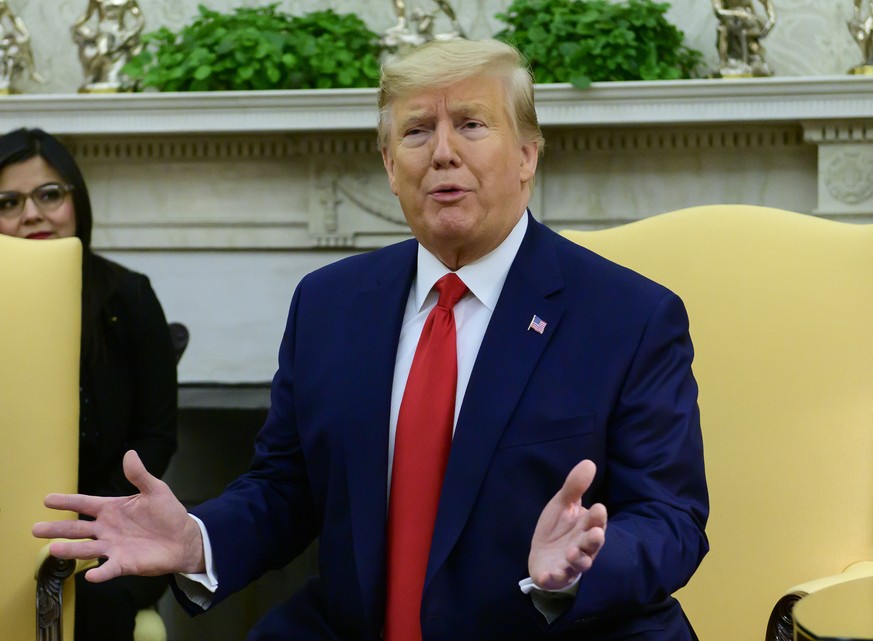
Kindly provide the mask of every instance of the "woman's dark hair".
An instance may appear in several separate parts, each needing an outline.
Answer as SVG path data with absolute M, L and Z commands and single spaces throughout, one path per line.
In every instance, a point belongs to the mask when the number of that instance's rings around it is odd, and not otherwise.
M 96 360 L 102 352 L 105 344 L 100 316 L 101 303 L 114 288 L 120 275 L 112 264 L 94 255 L 91 250 L 91 235 L 93 223 L 91 202 L 86 184 L 77 163 L 63 144 L 53 136 L 40 129 L 19 128 L 0 137 L 0 171 L 11 165 L 26 161 L 34 157 L 40 157 L 57 172 L 65 183 L 72 186 L 71 194 L 76 226 L 76 235 L 83 245 L 83 273 L 82 358 Z

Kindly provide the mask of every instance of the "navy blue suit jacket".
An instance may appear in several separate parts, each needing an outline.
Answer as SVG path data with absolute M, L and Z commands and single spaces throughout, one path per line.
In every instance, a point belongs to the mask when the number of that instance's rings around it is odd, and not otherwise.
M 678 603 L 669 595 L 687 581 L 708 549 L 704 531 L 708 510 L 695 382 L 691 373 L 692 350 L 684 306 L 673 293 L 558 236 L 531 218 L 525 238 L 511 268 L 478 354 L 457 424 L 439 507 L 423 595 L 422 624 L 424 640 L 620 639 L 633 634 L 657 641 L 692 638 Z M 250 639 L 379 639 L 382 630 L 385 594 L 388 428 L 394 364 L 402 317 L 416 267 L 417 243 L 408 241 L 334 263 L 303 278 L 293 297 L 272 391 L 272 408 L 258 437 L 251 469 L 218 497 L 193 510 L 209 530 L 219 582 L 215 604 L 270 569 L 283 566 L 319 537 L 320 576 L 262 620 Z M 597 476 L 583 503 L 603 502 L 610 513 L 605 544 L 564 615 L 549 625 L 516 584 L 526 576 L 531 537 L 540 512 L 575 464 L 586 457 L 597 463 Z M 548 323 L 542 335 L 527 328 L 534 313 Z

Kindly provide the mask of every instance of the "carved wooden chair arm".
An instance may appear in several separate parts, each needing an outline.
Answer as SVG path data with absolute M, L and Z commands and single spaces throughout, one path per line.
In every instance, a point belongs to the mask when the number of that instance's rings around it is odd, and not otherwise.
M 852 580 L 873 576 L 873 561 L 861 561 L 852 564 L 840 574 L 814 579 L 790 588 L 777 602 L 772 611 L 768 623 L 766 635 L 766 641 L 792 641 L 794 637 L 794 625 L 792 611 L 795 603 L 805 596 L 821 589 Z
M 35 577 L 36 583 L 37 641 L 56 641 L 61 639 L 62 621 L 62 596 L 64 582 L 77 573 L 99 565 L 97 560 L 80 561 L 60 559 L 50 554 L 49 549 L 49 542 L 40 549 L 36 559 Z

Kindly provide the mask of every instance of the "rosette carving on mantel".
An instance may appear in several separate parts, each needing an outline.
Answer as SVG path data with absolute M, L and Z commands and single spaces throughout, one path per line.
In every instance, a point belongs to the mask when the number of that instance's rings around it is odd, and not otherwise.
M 368 158 L 357 167 L 351 167 L 338 163 L 323 164 L 313 169 L 310 193 L 310 232 L 317 246 L 342 247 L 370 247 L 366 240 L 368 236 L 383 239 L 387 236 L 405 237 L 411 234 L 396 197 L 390 191 L 382 166 L 367 169 L 365 164 L 372 161 Z M 380 242 L 371 245 L 385 244 Z
M 807 121 L 803 123 L 804 140 L 816 146 L 818 159 L 818 205 L 815 214 L 867 223 L 873 215 L 873 127 L 864 119 L 841 121 Z
M 856 149 L 837 152 L 824 169 L 824 182 L 830 195 L 841 202 L 851 205 L 858 205 L 873 197 L 873 149 L 867 150 Z

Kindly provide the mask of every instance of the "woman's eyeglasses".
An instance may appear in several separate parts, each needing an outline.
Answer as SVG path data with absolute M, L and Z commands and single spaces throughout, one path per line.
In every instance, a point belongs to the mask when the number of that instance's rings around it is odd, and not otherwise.
M 25 193 L 14 191 L 6 191 L 0 192 L 0 218 L 7 219 L 13 219 L 19 217 L 23 211 L 27 199 L 31 199 L 41 212 L 50 212 L 56 210 L 64 201 L 69 193 L 73 190 L 73 186 L 54 183 L 48 183 L 38 187 L 29 193 Z

